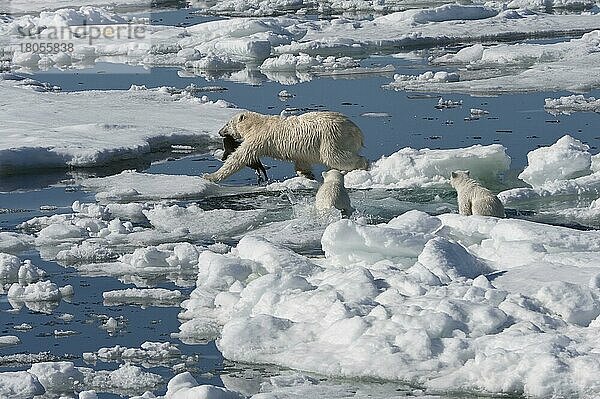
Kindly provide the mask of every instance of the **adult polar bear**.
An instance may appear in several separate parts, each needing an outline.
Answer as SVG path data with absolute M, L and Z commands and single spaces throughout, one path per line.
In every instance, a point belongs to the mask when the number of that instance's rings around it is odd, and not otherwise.
M 227 158 L 221 168 L 214 173 L 203 175 L 207 180 L 214 181 L 224 180 L 247 165 L 255 164 L 261 156 L 265 156 L 294 162 L 297 173 L 313 179 L 312 164 L 323 164 L 330 168 L 345 171 L 368 168 L 368 161 L 363 157 L 358 155 L 358 151 L 363 147 L 364 141 L 361 130 L 343 114 L 335 112 L 310 112 L 296 116 L 278 116 L 264 115 L 253 112 L 244 112 L 233 117 L 219 132 L 222 137 L 230 136 L 237 140 L 241 141 L 241 145 Z

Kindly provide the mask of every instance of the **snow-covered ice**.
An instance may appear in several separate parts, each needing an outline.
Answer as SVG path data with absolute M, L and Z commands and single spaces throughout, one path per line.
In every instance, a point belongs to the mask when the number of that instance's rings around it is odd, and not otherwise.
M 600 196 L 600 154 L 590 154 L 590 146 L 569 135 L 565 135 L 555 143 L 547 147 L 541 147 L 532 151 L 528 155 L 528 164 L 518 177 L 532 187 L 522 187 L 510 189 L 500 192 L 498 196 L 503 203 L 510 208 L 522 209 L 526 210 L 531 209 L 537 212 L 537 219 L 558 223 L 574 223 L 590 227 L 600 227 L 600 212 L 598 200 Z
M 5 253 L 16 255 L 28 249 L 33 245 L 33 241 L 31 237 L 27 235 L 11 232 L 6 232 L 2 231 L 0 234 L 0 252 Z
M 192 397 L 202 399 L 243 399 L 242 395 L 236 392 L 230 391 L 224 388 L 211 385 L 199 385 L 192 375 L 188 372 L 186 372 L 178 375 L 169 381 L 165 397 L 175 399 L 183 399 Z
M 164 381 L 158 374 L 146 371 L 142 368 L 131 364 L 125 364 L 120 366 L 116 370 L 110 371 L 101 370 L 97 371 L 86 368 L 78 368 L 84 377 L 83 385 L 86 389 L 90 389 L 102 392 L 111 392 L 129 396 L 133 393 L 143 392 L 150 389 L 154 389 Z
M 138 158 L 143 162 L 143 156 L 161 150 L 168 149 L 173 144 L 189 144 L 201 149 L 218 142 L 216 132 L 238 111 L 227 108 L 221 103 L 203 102 L 188 93 L 172 94 L 166 89 L 156 89 L 125 91 L 86 91 L 74 93 L 42 93 L 14 86 L 10 82 L 0 80 L 0 90 L 7 103 L 2 109 L 4 120 L 0 142 L 0 173 L 47 167 L 90 167 Z M 36 112 L 23 112 L 22 103 L 28 103 Z M 78 109 L 80 112 L 65 112 L 57 115 L 55 109 Z
M 17 306 L 22 303 L 41 302 L 56 302 L 65 297 L 71 297 L 73 294 L 73 287 L 69 285 L 62 287 L 60 287 L 49 281 L 39 281 L 39 282 L 23 285 L 19 283 L 13 283 L 10 287 L 7 294 L 9 300 L 13 306 Z
M 154 199 L 183 199 L 198 196 L 205 196 L 216 193 L 218 185 L 210 182 L 198 176 L 184 176 L 140 173 L 132 170 L 126 170 L 119 174 L 98 178 L 91 178 L 85 179 L 81 183 L 85 188 L 97 192 L 96 198 L 100 200 L 125 201 L 129 202 L 134 201 Z
M 17 345 L 21 343 L 20 339 L 16 336 L 6 335 L 4 336 L 0 336 L 0 348 Z
M 199 383 L 187 370 L 198 370 L 201 356 L 189 356 L 177 344 L 144 339 L 125 345 L 117 341 L 133 327 L 129 315 L 100 310 L 94 330 L 110 344 L 88 348 L 82 357 L 93 369 L 45 353 L 2 356 L 0 365 L 17 363 L 28 371 L 0 372 L 0 397 L 65 396 L 92 399 L 106 394 L 148 399 L 166 391 L 164 398 L 314 398 L 424 396 L 453 393 L 539 397 L 595 397 L 600 393 L 598 343 L 600 320 L 600 236 L 598 230 L 582 231 L 524 220 L 457 216 L 448 180 L 452 170 L 469 169 L 476 178 L 499 188 L 511 174 L 509 150 L 500 144 L 449 149 L 405 148 L 373 161 L 370 170 L 348 172 L 345 180 L 358 213 L 348 220 L 335 212 L 321 217 L 315 214 L 312 199 L 320 183 L 297 177 L 259 187 L 229 187 L 208 182 L 199 176 L 145 173 L 129 170 L 105 177 L 86 178 L 74 173 L 73 183 L 95 194 L 81 193 L 68 212 L 46 200 L 33 208 L 43 213 L 16 226 L 20 233 L 0 231 L 0 292 L 13 306 L 48 313 L 75 293 L 53 270 L 50 275 L 22 256 L 35 249 L 43 259 L 74 268 L 81 277 L 112 276 L 127 284 L 101 289 L 104 306 L 134 305 L 149 306 L 181 306 L 179 331 L 169 336 L 188 344 L 216 341 L 219 351 L 233 364 L 272 364 L 276 372 L 249 379 L 246 366 L 220 377 L 226 388 Z M 102 62 L 181 67 L 180 76 L 211 79 L 224 72 L 231 81 L 259 84 L 263 78 L 289 85 L 327 75 L 378 73 L 391 75 L 396 67 L 361 59 L 402 49 L 448 46 L 401 56 L 432 63 L 415 74 L 398 73 L 389 87 L 404 90 L 483 93 L 537 90 L 586 91 L 600 86 L 598 50 L 600 22 L 597 2 L 590 0 L 520 0 L 406 10 L 412 3 L 389 1 L 236 0 L 195 2 L 209 13 L 254 16 L 177 26 L 145 25 L 145 40 L 75 38 L 76 51 L 46 56 L 9 51 L 1 65 L 27 70 L 80 68 Z M 116 166 L 115 170 L 149 165 L 150 161 L 212 150 L 219 145 L 218 130 L 239 110 L 215 97 L 214 89 L 132 86 L 130 90 L 62 93 L 56 87 L 9 73 L 1 74 L 0 175 L 29 169 Z M 567 135 L 553 145 L 530 152 L 520 187 L 499 194 L 513 212 L 534 208 L 533 220 L 541 220 L 550 213 L 562 224 L 600 225 L 600 159 L 592 145 Z M 0 44 L 12 43 L 20 28 L 39 30 L 43 39 L 56 27 L 76 27 L 84 22 L 115 28 L 135 21 L 121 10 L 144 5 L 136 0 L 125 0 L 115 12 L 89 5 L 113 6 L 105 0 L 95 0 L 80 9 L 66 9 L 35 15 L 7 16 L 0 19 Z M 0 341 L 10 351 L 28 347 L 25 339 L 46 327 L 41 318 L 51 318 L 50 338 L 61 344 L 80 339 L 79 314 L 67 303 L 56 316 L 40 315 L 12 324 Z M 546 99 L 545 109 L 551 113 L 598 112 L 598 100 L 586 94 Z M 84 6 L 76 1 L 12 1 L 13 12 Z M 388 113 L 365 107 L 359 111 L 367 123 L 397 123 Z M 300 110 L 303 88 L 274 91 Z M 461 111 L 470 120 L 500 113 L 488 106 Z M 423 204 L 404 200 L 402 192 L 422 189 L 431 200 Z M 578 15 L 540 12 L 553 8 L 589 10 Z M 461 106 L 461 100 L 439 99 L 439 109 Z M 74 284 L 79 298 L 96 289 Z M 334 18 L 314 18 L 314 14 L 332 14 L 359 12 Z M 562 202 L 564 206 L 544 207 L 548 201 Z M 542 42 L 517 43 L 534 37 Z
M 144 40 L 127 38 L 100 38 L 88 44 L 88 37 L 74 38 L 76 52 L 49 60 L 50 64 L 64 62 L 61 58 L 70 57 L 69 63 L 76 63 L 104 60 L 162 66 L 175 65 L 204 70 L 237 71 L 229 79 L 249 81 L 256 63 L 270 79 L 289 84 L 311 79 L 305 72 L 330 74 L 339 71 L 344 74 L 382 72 L 393 72 L 393 68 L 361 68 L 353 57 L 362 57 L 391 49 L 482 42 L 530 37 L 552 37 L 562 33 L 585 34 L 582 38 L 551 45 L 497 45 L 483 49 L 479 43 L 476 51 L 462 51 L 461 58 L 442 57 L 442 61 L 476 64 L 494 63 L 533 66 L 512 81 L 505 77 L 473 80 L 465 73 L 447 72 L 444 80 L 440 74 L 436 79 L 413 79 L 402 74 L 389 86 L 399 88 L 450 91 L 520 90 L 547 88 L 562 88 L 577 90 L 598 86 L 594 72 L 598 63 L 593 49 L 597 32 L 586 33 L 600 28 L 598 13 L 556 15 L 520 9 L 503 11 L 482 5 L 447 4 L 434 8 L 400 11 L 368 20 L 338 19 L 314 21 L 300 17 L 239 18 L 206 22 L 186 27 L 144 25 Z M 0 39 L 8 40 L 18 29 L 39 30 L 41 39 L 51 34 L 54 26 L 75 26 L 90 13 L 96 18 L 92 22 L 116 29 L 125 25 L 122 17 L 102 9 L 84 8 L 44 14 L 43 18 L 22 17 L 0 24 Z M 48 64 L 48 57 L 33 58 L 31 53 L 20 53 L 17 48 L 11 63 L 27 68 L 43 67 Z M 553 77 L 534 85 L 540 76 Z M 579 73 L 583 68 L 590 73 Z
M 328 1 L 318 0 L 314 1 L 302 0 L 261 0 L 257 1 L 239 0 L 216 1 L 212 0 L 193 0 L 192 4 L 199 7 L 208 12 L 220 15 L 253 16 L 276 15 L 286 13 L 295 13 L 300 15 L 317 12 L 326 15 L 334 15 L 339 14 L 352 16 L 356 14 L 375 15 L 401 11 L 423 5 L 418 2 L 403 2 L 392 0 L 379 0 L 375 2 L 368 0 L 334 0 Z M 496 7 L 523 8 L 546 10 L 551 9 L 562 9 L 571 10 L 592 9 L 597 3 L 592 0 L 513 0 L 508 2 L 485 2 Z M 442 4 L 447 2 L 442 0 L 427 4 Z
M 548 147 L 542 147 L 532 151 L 527 155 L 528 165 L 518 177 L 522 180 L 534 187 L 540 187 L 549 181 L 574 179 L 591 173 L 592 157 L 588 150 L 589 146 L 570 136 L 566 135 L 561 138 L 554 144 Z
M 487 146 L 476 145 L 468 148 L 441 150 L 404 148 L 388 156 L 384 156 L 372 164 L 370 170 L 366 171 L 358 170 L 349 172 L 345 178 L 346 186 L 353 188 L 387 188 L 430 187 L 448 184 L 451 172 L 455 170 L 470 170 L 476 178 L 495 181 L 499 174 L 506 172 L 510 165 L 510 157 L 506 154 L 506 150 L 503 146 L 495 144 Z
M 98 361 L 109 362 L 119 362 L 141 364 L 146 366 L 160 364 L 160 365 L 180 363 L 187 360 L 187 356 L 183 355 L 177 346 L 168 342 L 152 342 L 146 341 L 138 348 L 131 348 L 119 346 L 99 348 L 96 352 L 83 352 L 83 359 L 89 363 L 94 363 Z
M 574 92 L 583 92 L 600 86 L 599 73 L 599 57 L 597 49 L 600 36 L 600 30 L 594 30 L 580 37 L 557 43 L 547 44 L 500 44 L 485 46 L 480 43 L 464 48 L 454 54 L 449 54 L 436 58 L 432 62 L 436 64 L 463 67 L 457 72 L 451 72 L 455 75 L 453 79 L 427 79 L 424 75 L 396 75 L 394 80 L 387 87 L 396 89 L 444 92 L 461 92 L 486 94 L 510 92 L 568 90 Z M 525 21 L 536 16 L 522 15 L 515 11 L 508 11 L 504 14 L 506 19 Z M 592 18 L 598 19 L 597 15 Z
M 506 204 L 515 205 L 523 201 L 529 201 L 544 198 L 550 199 L 562 196 L 586 196 L 596 199 L 600 194 L 600 154 L 593 155 L 589 152 L 590 147 L 570 135 L 565 135 L 550 146 L 539 148 L 528 153 L 528 164 L 518 177 L 533 187 L 531 188 L 517 188 L 504 191 L 499 194 L 500 199 Z
M 575 112 L 595 112 L 600 113 L 600 100 L 593 97 L 586 97 L 582 95 L 573 95 L 569 96 L 565 96 L 555 99 L 549 98 L 545 99 L 545 103 L 544 107 L 546 111 L 554 115 L 563 114 L 571 114 Z
M 46 391 L 58 393 L 69 392 L 73 392 L 79 384 L 83 384 L 84 375 L 76 368 L 72 362 L 62 361 L 64 362 L 44 362 L 33 364 L 28 372 L 35 375 Z
M 108 291 L 103 293 L 104 302 L 107 306 L 111 306 L 123 304 L 140 304 L 144 306 L 173 306 L 179 304 L 183 299 L 182 293 L 177 290 L 170 290 L 158 288 L 150 289 L 142 289 L 128 288 L 130 289 Z
M 36 395 L 40 395 L 44 394 L 45 390 L 36 377 L 32 374 L 26 371 L 14 371 L 10 372 L 0 372 L 0 395 L 5 398 L 24 399 L 30 398 Z
M 383 378 L 418 384 L 437 391 L 456 390 L 533 395 L 538 396 L 579 394 L 590 395 L 597 389 L 586 382 L 596 372 L 594 354 L 585 349 L 595 341 L 594 321 L 598 314 L 598 293 L 587 284 L 598 272 L 598 234 L 516 220 L 446 214 L 435 217 L 416 211 L 410 211 L 381 226 L 364 226 L 345 220 L 330 224 L 322 239 L 325 259 L 310 259 L 273 244 L 246 237 L 228 254 L 203 253 L 211 278 L 207 279 L 200 270 L 197 288 L 183 305 L 181 336 L 199 341 L 218 336 L 217 343 L 226 358 L 243 362 L 269 363 L 341 377 Z
M 11 0 L 10 3 L 0 5 L 0 13 L 15 14 L 38 13 L 41 11 L 50 11 L 68 7 L 97 6 L 108 6 L 115 3 L 111 0 L 61 0 L 57 1 L 39 0 L 29 1 L 31 0 Z M 119 5 L 125 7 L 148 9 L 150 8 L 150 3 L 146 0 L 128 0 L 124 1 L 120 1 Z
M 199 176 L 140 173 L 132 170 L 125 170 L 119 174 L 98 178 L 87 178 L 80 181 L 81 185 L 88 190 L 96 192 L 96 199 L 103 202 L 126 202 L 171 199 L 185 199 L 247 193 L 258 191 L 251 187 L 226 187 L 208 181 Z M 119 207 L 112 204 L 112 208 Z
M 356 54 L 364 53 L 373 48 L 411 47 L 441 45 L 462 42 L 483 42 L 509 36 L 518 37 L 536 34 L 543 35 L 565 30 L 582 33 L 598 28 L 599 19 L 596 15 L 570 15 L 559 16 L 520 10 L 513 10 L 502 12 L 480 5 L 466 5 L 450 4 L 434 8 L 409 10 L 378 17 L 370 21 L 356 21 L 340 19 L 307 24 L 307 33 L 300 41 L 275 48 L 276 53 L 297 52 L 303 51 L 308 54 L 321 54 L 345 52 Z

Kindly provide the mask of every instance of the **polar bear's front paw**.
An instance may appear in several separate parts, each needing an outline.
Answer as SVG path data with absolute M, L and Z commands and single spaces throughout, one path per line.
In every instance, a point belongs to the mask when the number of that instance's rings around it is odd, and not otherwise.
M 215 173 L 206 173 L 201 176 L 202 178 L 211 182 L 215 182 L 219 181 L 219 180 Z

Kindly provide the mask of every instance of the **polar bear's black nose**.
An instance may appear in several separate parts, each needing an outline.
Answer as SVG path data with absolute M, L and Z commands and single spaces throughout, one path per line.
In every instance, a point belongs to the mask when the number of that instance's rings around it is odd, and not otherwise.
M 219 130 L 218 134 L 223 137 L 229 135 L 228 130 L 228 126 L 226 125 Z

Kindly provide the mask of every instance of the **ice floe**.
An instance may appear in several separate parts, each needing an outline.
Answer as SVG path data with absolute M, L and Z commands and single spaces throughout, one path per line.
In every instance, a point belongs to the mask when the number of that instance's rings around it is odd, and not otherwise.
M 582 95 L 573 95 L 569 96 L 564 96 L 557 99 L 547 98 L 545 101 L 544 109 L 548 112 L 554 115 L 563 114 L 571 114 L 575 112 L 600 112 L 600 100 L 593 97 L 585 97 Z
M 340 19 L 307 24 L 307 33 L 301 40 L 288 45 L 280 46 L 274 49 L 276 53 L 303 52 L 313 55 L 317 54 L 324 55 L 337 53 L 358 54 L 365 53 L 374 48 L 382 49 L 396 47 L 430 46 L 461 42 L 482 42 L 508 37 L 521 37 L 531 35 L 546 35 L 554 31 L 586 32 L 598 28 L 598 16 L 566 15 L 561 17 L 521 10 L 517 11 L 513 10 L 502 12 L 480 5 L 467 5 L 450 4 L 434 8 L 403 11 L 376 18 L 371 21 L 356 21 Z
M 456 72 L 451 72 L 456 76 L 452 79 L 426 79 L 424 75 L 415 76 L 409 75 L 396 75 L 394 81 L 385 87 L 398 89 L 443 92 L 494 93 L 525 91 L 538 91 L 567 90 L 575 92 L 587 91 L 600 85 L 598 69 L 599 62 L 598 47 L 600 31 L 595 30 L 580 37 L 563 42 L 548 44 L 501 44 L 485 46 L 480 43 L 464 48 L 454 54 L 443 55 L 432 60 L 433 64 L 459 66 L 463 68 Z M 583 106 L 580 98 L 573 97 L 565 100 L 577 107 Z M 516 19 L 527 20 L 531 16 L 521 15 Z M 558 106 L 555 101 L 549 104 Z
M 208 181 L 199 176 L 155 174 L 142 173 L 131 170 L 125 170 L 119 174 L 98 178 L 92 178 L 82 179 L 79 183 L 85 188 L 96 193 L 96 199 L 102 202 L 114 203 L 109 206 L 113 209 L 113 214 L 119 214 L 119 210 L 125 210 L 125 205 L 121 206 L 113 202 L 127 202 L 129 207 L 133 207 L 132 201 L 140 201 L 170 199 L 186 199 L 247 193 L 257 191 L 257 189 L 250 187 L 226 187 Z
M 518 177 L 522 180 L 534 187 L 538 187 L 543 186 L 547 181 L 568 180 L 587 175 L 591 172 L 592 157 L 589 151 L 589 146 L 570 136 L 566 135 L 561 138 L 554 144 L 548 147 L 542 147 L 527 153 L 528 165 Z
M 393 72 L 393 67 L 374 68 L 360 67 L 355 59 L 391 49 L 501 40 L 528 37 L 552 37 L 559 33 L 581 34 L 600 28 L 598 14 L 554 15 L 523 10 L 507 10 L 503 11 L 480 5 L 448 4 L 433 8 L 402 11 L 368 20 L 337 19 L 315 21 L 301 17 L 241 18 L 212 21 L 185 27 L 143 25 L 144 37 L 140 39 L 121 37 L 98 37 L 91 43 L 90 37 L 72 38 L 75 48 L 73 53 L 42 57 L 32 53 L 21 53 L 17 45 L 12 58 L 13 65 L 34 68 L 57 64 L 67 66 L 97 60 L 104 60 L 162 66 L 169 65 L 187 66 L 191 71 L 198 70 L 209 78 L 212 71 L 229 71 L 229 79 L 250 82 L 258 64 L 269 79 L 289 84 L 312 79 L 307 72 L 320 74 L 385 73 Z M 111 25 L 87 25 L 99 29 L 106 26 L 116 30 L 128 25 L 126 20 L 105 10 L 84 7 L 79 10 L 64 10 L 44 14 L 43 18 L 21 17 L 0 26 L 0 40 L 24 40 L 9 36 L 24 28 L 36 32 L 42 41 L 57 26 L 76 27 L 88 14 L 96 16 L 94 23 Z M 568 72 L 570 58 L 577 54 L 579 71 L 583 67 L 594 70 L 597 61 L 592 50 L 594 39 L 584 35 L 582 39 L 573 39 L 568 50 L 565 44 L 548 45 L 544 47 L 526 46 L 510 47 L 505 51 L 515 62 L 531 64 L 541 52 L 537 49 L 548 49 L 545 54 L 563 54 L 560 60 L 543 58 L 537 59 L 543 66 L 554 66 L 548 73 Z M 494 84 L 490 79 L 470 80 L 466 73 L 457 74 L 448 71 L 449 80 L 417 80 L 413 81 L 405 76 L 390 85 L 399 88 L 467 91 L 464 85 L 473 84 L 473 91 L 478 91 L 477 84 Z M 484 49 L 478 43 L 476 51 L 462 52 L 462 63 L 483 63 L 475 56 L 494 53 L 493 49 L 505 49 L 505 44 Z M 598 84 L 589 74 L 578 76 L 567 88 L 581 90 Z M 508 90 L 519 90 L 527 77 L 525 73 L 517 82 L 506 86 Z M 566 80 L 544 84 L 567 85 Z
M 566 134 L 551 146 L 539 148 L 528 153 L 528 165 L 518 177 L 533 187 L 531 188 L 518 188 L 505 191 L 499 194 L 502 201 L 508 204 L 515 204 L 521 201 L 526 201 L 543 197 L 572 196 L 592 196 L 595 200 L 600 194 L 600 157 L 589 152 L 590 146 Z
M 11 232 L 0 232 L 0 252 L 5 253 L 16 255 L 30 248 L 33 244 L 31 237 L 27 235 Z
M 73 288 L 70 284 L 63 287 L 59 287 L 54 283 L 45 279 L 47 275 L 45 271 L 37 267 L 29 260 L 21 261 L 17 256 L 1 253 L 0 255 L 0 293 L 7 295 L 8 301 L 14 309 L 19 309 L 24 306 L 34 311 L 46 313 L 50 313 L 60 300 L 64 298 L 70 298 L 73 294 Z
M 216 193 L 218 185 L 210 182 L 200 177 L 140 173 L 132 170 L 126 170 L 119 174 L 101 178 L 91 178 L 81 181 L 82 186 L 96 192 L 96 199 L 107 201 L 125 201 L 129 202 L 142 200 L 177 199 L 183 199 L 198 196 L 205 196 Z
M 19 283 L 13 283 L 10 287 L 7 293 L 8 299 L 12 306 L 18 308 L 23 303 L 27 304 L 39 302 L 57 302 L 66 297 L 71 297 L 73 294 L 73 287 L 70 285 L 60 287 L 49 281 L 39 281 L 39 282 L 23 285 Z
M 421 3 L 407 3 L 390 0 L 379 0 L 375 2 L 368 0 L 337 0 L 327 1 L 319 0 L 315 1 L 299 0 L 262 0 L 258 1 L 238 0 L 219 1 L 211 0 L 193 0 L 192 4 L 211 14 L 243 16 L 267 16 L 294 13 L 300 15 L 317 13 L 329 16 L 339 14 L 351 16 L 372 15 L 377 15 L 407 10 L 419 5 Z M 597 3 L 592 0 L 514 0 L 509 2 L 486 2 L 496 7 L 525 8 L 545 10 L 550 9 L 564 9 L 571 10 L 592 9 Z M 446 1 L 435 1 L 427 4 L 442 4 Z
M 33 364 L 28 372 L 35 375 L 46 391 L 57 393 L 73 392 L 77 386 L 83 383 L 84 375 L 75 367 L 73 363 L 64 361 L 65 362 L 45 362 Z
M 340 377 L 380 378 L 408 382 L 438 392 L 458 389 L 476 392 L 521 394 L 538 396 L 578 394 L 593 395 L 597 387 L 586 382 L 597 370 L 595 354 L 585 349 L 594 344 L 599 295 L 596 288 L 588 286 L 598 272 L 598 231 L 583 232 L 520 220 L 446 214 L 436 217 L 412 210 L 385 224 L 365 226 L 344 220 L 330 224 L 322 238 L 325 259 L 307 258 L 268 242 L 246 237 L 228 254 L 203 253 L 196 289 L 183 305 L 180 339 L 198 341 L 219 337 L 216 342 L 226 358 L 237 361 L 274 364 Z
M 190 204 L 186 206 L 163 204 L 165 203 L 150 204 L 141 210 L 146 222 L 154 228 L 135 226 L 128 220 L 113 216 L 108 209 L 116 209 L 112 205 L 82 204 L 74 202 L 74 213 L 40 217 L 21 223 L 20 228 L 36 233 L 36 245 L 49 252 L 45 253 L 53 259 L 57 257 L 65 261 L 82 262 L 89 260 L 109 260 L 116 256 L 111 247 L 122 245 L 161 244 L 160 248 L 154 248 L 150 254 L 135 254 L 121 260 L 135 267 L 141 265 L 146 257 L 161 257 L 160 266 L 173 267 L 193 265 L 193 260 L 194 246 L 189 243 L 176 244 L 177 241 L 212 241 L 246 231 L 251 227 L 261 223 L 267 219 L 265 210 L 238 211 L 227 209 L 204 210 L 196 204 Z M 213 223 L 219 219 L 224 223 Z
M 173 377 L 169 384 L 181 395 L 193 394 L 195 398 L 216 399 L 226 399 L 244 397 L 255 399 L 270 399 L 274 398 L 289 399 L 304 397 L 319 399 L 327 399 L 346 398 L 350 396 L 380 399 L 402 398 L 409 394 L 427 399 L 440 399 L 438 395 L 426 395 L 422 389 L 412 387 L 395 382 L 387 382 L 379 381 L 375 384 L 359 381 L 330 381 L 314 374 L 280 370 L 274 375 L 265 376 L 258 370 L 245 369 L 238 372 L 221 376 L 225 388 L 198 384 L 189 373 L 183 373 Z M 130 399 L 146 399 L 151 398 L 164 399 L 173 398 L 181 396 L 155 396 L 151 392 L 147 392 L 142 396 Z
M 144 371 L 139 367 L 132 365 L 122 365 L 115 370 L 111 371 L 102 370 L 98 371 L 82 367 L 75 367 L 73 363 L 68 361 L 51 362 L 36 362 L 26 371 L 0 373 L 0 394 L 6 397 L 15 398 L 30 398 L 37 395 L 59 396 L 63 394 L 72 395 L 76 392 L 87 392 L 92 391 L 131 394 L 155 388 L 163 379 L 158 375 Z
M 142 163 L 144 155 L 152 157 L 151 153 L 169 149 L 172 144 L 187 144 L 202 149 L 211 143 L 217 144 L 216 133 L 236 111 L 218 103 L 205 103 L 188 93 L 172 94 L 166 89 L 157 89 L 126 91 L 88 91 L 73 93 L 41 93 L 14 86 L 8 81 L 0 81 L 0 90 L 7 103 L 3 108 L 4 122 L 0 139 L 0 173 L 46 167 L 85 167 L 105 165 L 120 161 L 130 161 L 136 158 Z M 80 112 L 63 113 L 58 117 L 55 109 L 79 109 Z M 35 112 L 24 113 L 21 106 L 24 102 L 35 108 Z
M 0 336 L 0 348 L 17 345 L 21 343 L 21 341 L 17 336 L 13 336 L 7 335 L 9 336 Z
M 32 1 L 28 0 L 11 0 L 10 3 L 0 5 L 0 13 L 13 14 L 17 15 L 22 14 L 40 13 L 40 11 L 51 11 L 67 7 L 98 6 L 109 6 L 114 4 L 113 0 L 58 0 L 60 1 L 36 0 Z M 147 0 L 127 0 L 118 2 L 123 9 L 129 8 L 136 9 L 139 8 L 149 10 L 151 5 Z M 157 5 L 164 2 L 160 0 L 154 4 Z
M 98 371 L 86 368 L 77 368 L 84 376 L 83 385 L 87 390 L 92 389 L 99 392 L 107 392 L 129 396 L 133 393 L 143 392 L 150 389 L 155 389 L 159 384 L 163 382 L 162 377 L 154 373 L 148 372 L 137 366 L 129 364 L 125 364 L 112 371 L 98 370 Z
M 149 306 L 172 306 L 177 305 L 183 300 L 183 296 L 181 292 L 177 290 L 170 290 L 157 288 L 151 289 L 142 289 L 128 288 L 130 289 L 108 291 L 103 293 L 104 302 L 107 306 L 111 306 L 123 304 L 140 304 L 144 307 Z
M 106 362 L 116 362 L 140 364 L 150 368 L 153 365 L 178 364 L 182 362 L 193 361 L 196 357 L 183 355 L 177 346 L 168 342 L 150 342 L 146 341 L 138 348 L 133 348 L 123 347 L 118 345 L 113 347 L 101 348 L 94 352 L 83 352 L 83 359 L 89 363 L 94 363 L 99 361 Z
M 450 173 L 454 170 L 470 170 L 478 179 L 491 180 L 496 180 L 499 174 L 506 172 L 510 165 L 510 159 L 504 147 L 498 144 L 486 146 L 477 145 L 470 147 L 458 149 L 440 150 L 404 148 L 388 156 L 384 156 L 373 163 L 369 171 L 351 171 L 346 175 L 345 180 L 347 186 L 353 188 L 396 188 L 419 187 L 430 187 L 448 184 Z
M 7 398 L 22 399 L 27 399 L 35 396 L 44 394 L 45 390 L 36 377 L 26 371 L 15 371 L 11 372 L 4 372 L 0 373 L 0 395 Z
M 532 151 L 528 155 L 528 165 L 518 177 L 532 187 L 521 187 L 503 191 L 497 195 L 503 203 L 510 208 L 536 211 L 536 219 L 555 223 L 570 223 L 588 227 L 600 227 L 600 211 L 598 207 L 598 199 L 600 195 L 600 155 L 591 155 L 589 146 L 566 134 L 549 147 L 542 147 Z
M 5 283 L 12 283 L 19 282 L 25 285 L 25 284 L 35 282 L 46 276 L 46 272 L 32 264 L 30 260 L 21 261 L 18 257 L 0 252 L 0 282 Z
M 236 392 L 224 388 L 211 385 L 199 385 L 194 377 L 188 372 L 184 372 L 172 378 L 168 383 L 165 398 L 176 399 L 194 398 L 205 399 L 242 399 L 244 396 Z

